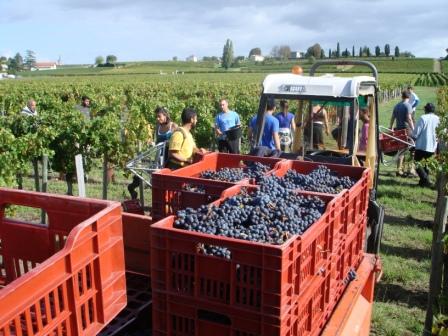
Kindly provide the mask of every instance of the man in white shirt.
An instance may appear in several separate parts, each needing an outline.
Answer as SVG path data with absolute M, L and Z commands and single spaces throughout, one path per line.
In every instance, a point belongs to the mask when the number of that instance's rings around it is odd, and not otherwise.
M 440 121 L 439 117 L 435 113 L 435 106 L 431 103 L 427 103 L 424 107 L 425 114 L 420 117 L 412 134 L 412 136 L 415 140 L 415 161 L 418 162 L 433 156 L 437 148 L 437 143 L 436 130 Z M 416 170 L 420 178 L 419 186 L 424 187 L 429 187 L 431 186 L 428 175 L 429 171 L 426 166 L 419 165 L 419 166 Z

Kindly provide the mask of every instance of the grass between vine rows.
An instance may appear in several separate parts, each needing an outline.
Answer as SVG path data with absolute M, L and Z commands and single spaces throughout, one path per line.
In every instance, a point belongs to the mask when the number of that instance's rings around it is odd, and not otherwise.
M 412 335 L 421 334 L 424 322 L 429 281 L 430 261 L 430 253 L 432 237 L 430 226 L 434 218 L 436 191 L 429 189 L 422 189 L 417 186 L 418 178 L 395 178 L 395 168 L 392 164 L 388 166 L 381 166 L 380 178 L 378 194 L 380 203 L 386 207 L 385 224 L 381 253 L 384 273 L 382 280 L 376 287 L 375 302 L 372 323 L 371 335 L 379 336 Z M 129 198 L 126 187 L 130 180 L 123 172 L 117 169 L 115 183 L 109 184 L 108 199 L 120 201 Z M 88 197 L 97 198 L 102 198 L 101 171 L 101 162 L 97 162 L 95 167 L 88 176 L 87 193 Z M 436 102 L 435 88 L 417 87 L 416 92 L 422 100 L 417 111 L 418 116 L 422 114 L 422 107 L 427 101 Z M 66 193 L 66 185 L 64 181 L 59 181 L 57 172 L 51 172 L 48 187 L 48 192 L 62 194 Z M 380 106 L 380 124 L 388 127 L 392 108 L 399 100 L 387 102 Z M 27 208 L 19 208 L 15 216 L 23 219 L 36 221 L 41 213 Z M 24 190 L 34 190 L 34 181 L 30 176 L 24 178 Z M 151 203 L 151 190 L 146 187 L 144 195 L 146 205 Z M 77 194 L 77 185 L 74 184 L 74 194 Z

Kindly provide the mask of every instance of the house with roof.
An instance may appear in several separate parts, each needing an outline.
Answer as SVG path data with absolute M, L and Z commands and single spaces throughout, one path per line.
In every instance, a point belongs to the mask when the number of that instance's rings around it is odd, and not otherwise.
M 31 70 L 52 70 L 57 69 L 57 62 L 47 61 L 49 62 L 36 62 L 34 66 Z

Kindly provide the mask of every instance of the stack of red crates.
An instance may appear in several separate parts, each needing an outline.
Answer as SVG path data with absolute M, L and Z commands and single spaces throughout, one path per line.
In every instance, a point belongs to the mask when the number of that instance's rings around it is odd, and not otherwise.
M 153 297 L 153 335 L 191 335 L 192 327 L 199 333 L 195 335 L 209 335 L 211 330 L 221 331 L 223 335 L 296 335 L 299 321 L 298 309 L 305 315 L 305 303 L 314 307 L 320 299 L 306 293 L 314 293 L 316 284 L 320 284 L 323 278 L 329 286 L 331 273 L 331 251 L 332 229 L 334 225 L 336 200 L 333 196 L 321 196 L 327 205 L 327 210 L 318 221 L 300 237 L 293 237 L 281 246 L 251 242 L 187 231 L 173 228 L 175 217 L 171 216 L 154 224 L 151 228 L 151 270 Z M 203 245 L 226 247 L 231 253 L 231 260 L 205 255 L 200 250 Z M 243 186 L 236 186 L 226 192 L 228 197 L 237 194 Z M 180 325 L 184 327 L 186 322 L 190 327 L 184 332 L 178 329 Z M 308 313 L 316 318 L 316 311 Z M 328 305 L 329 297 L 323 294 Z M 210 329 L 210 325 L 215 325 L 215 329 Z M 329 292 L 328 285 L 324 292 Z M 224 200 L 220 199 L 216 204 Z
M 369 169 L 325 164 L 332 170 L 357 180 L 355 186 L 336 195 L 307 192 L 300 193 L 320 196 L 327 205 L 326 213 L 300 237 L 293 237 L 281 246 L 257 243 L 181 230 L 173 228 L 175 217 L 171 216 L 156 223 L 151 227 L 151 268 L 153 299 L 153 335 L 160 335 L 274 335 L 317 335 L 324 326 L 347 284 L 349 271 L 356 268 L 361 260 L 366 222 L 368 195 Z M 289 168 L 303 173 L 309 173 L 320 164 L 297 161 L 283 161 L 275 165 L 274 175 L 283 176 Z M 231 251 L 230 260 L 203 254 L 202 249 L 204 245 L 224 247 Z M 239 192 L 243 185 L 227 189 L 216 203 Z
M 126 306 L 126 288 L 121 207 L 119 203 L 89 199 L 76 199 L 72 197 L 0 188 L 0 335 L 95 335 Z M 48 224 L 38 224 L 8 217 L 6 209 L 10 204 L 40 209 L 44 210 L 48 218 Z

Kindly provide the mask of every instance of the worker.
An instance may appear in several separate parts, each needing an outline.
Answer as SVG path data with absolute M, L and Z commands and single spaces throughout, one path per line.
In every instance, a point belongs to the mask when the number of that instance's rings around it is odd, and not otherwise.
M 312 107 L 312 115 L 311 115 L 313 134 L 313 149 L 325 149 L 324 138 L 324 128 L 326 134 L 330 136 L 330 131 L 327 111 L 319 104 L 317 104 Z M 307 132 L 309 136 L 310 125 L 308 127 Z
M 193 163 L 193 154 L 203 154 L 207 151 L 202 148 L 197 148 L 197 147 L 191 132 L 197 125 L 197 112 L 192 107 L 184 108 L 181 116 L 182 126 L 177 128 L 173 133 L 169 141 L 169 146 L 168 161 L 166 167 L 172 169 L 177 169 Z
M 288 109 L 289 106 L 287 100 L 280 100 L 280 112 L 275 115 L 279 122 L 279 132 L 281 151 L 290 151 L 293 140 L 292 139 L 292 135 L 295 131 L 296 125 L 294 121 L 294 114 L 290 113 Z
M 408 90 L 410 96 L 409 99 L 409 103 L 411 104 L 412 110 L 412 119 L 415 124 L 415 117 L 416 109 L 419 104 L 420 101 L 412 86 L 408 86 L 407 88 L 407 92 Z
M 238 114 L 234 111 L 229 109 L 228 105 L 228 101 L 225 99 L 221 99 L 219 103 L 221 111 L 218 114 L 215 119 L 215 123 L 214 127 L 218 142 L 218 148 L 219 152 L 225 152 L 239 154 L 239 138 L 228 138 L 226 133 L 230 130 L 241 125 L 240 118 Z
M 275 99 L 269 98 L 267 102 L 265 115 L 264 116 L 264 124 L 263 133 L 261 137 L 261 145 L 270 149 L 280 151 L 281 149 L 280 145 L 279 132 L 279 120 L 272 115 L 275 111 L 276 107 Z M 249 124 L 248 135 L 252 144 L 255 140 L 254 137 L 256 132 L 257 124 L 257 116 L 253 116 Z M 260 144 L 254 144 L 256 148 Z
M 155 109 L 156 121 L 157 119 L 156 126 L 155 135 L 156 143 L 164 142 L 169 140 L 173 132 L 178 128 L 177 124 L 172 121 L 169 114 L 168 110 L 163 107 L 158 107 Z
M 91 102 L 89 97 L 84 95 L 84 96 L 81 97 L 81 103 L 75 107 L 78 109 L 87 121 L 91 119 L 91 115 L 90 104 Z
M 412 118 L 412 107 L 409 103 L 410 93 L 406 90 L 401 93 L 402 101 L 396 104 L 393 110 L 392 116 L 390 122 L 390 129 L 392 129 L 395 122 L 395 130 L 401 130 L 406 129 L 409 136 L 412 133 L 414 126 Z M 396 176 L 405 176 L 403 171 L 405 154 L 404 152 L 398 156 Z
M 26 106 L 21 110 L 21 114 L 27 116 L 37 116 L 36 103 L 37 102 L 33 99 L 29 99 L 31 100 L 28 100 Z
M 424 107 L 425 114 L 420 117 L 412 134 L 413 139 L 415 139 L 415 161 L 419 162 L 425 159 L 432 157 L 436 151 L 437 143 L 436 130 L 440 122 L 440 118 L 435 113 L 435 106 L 431 103 L 427 103 Z M 424 187 L 429 187 L 431 186 L 429 178 L 429 171 L 426 165 L 419 165 L 416 170 L 420 179 L 419 186 Z

